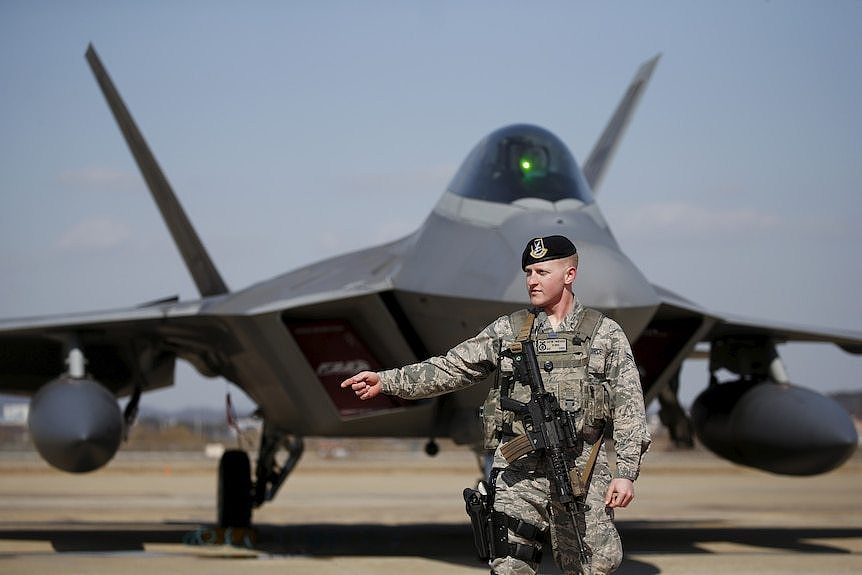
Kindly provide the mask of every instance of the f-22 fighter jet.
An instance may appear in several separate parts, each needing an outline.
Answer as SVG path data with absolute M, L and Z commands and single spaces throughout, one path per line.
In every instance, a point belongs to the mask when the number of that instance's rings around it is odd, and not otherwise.
M 202 297 L 196 301 L 165 300 L 121 310 L 0 321 L 0 391 L 32 396 L 29 421 L 33 441 L 46 462 L 68 472 L 87 472 L 104 466 L 115 454 L 145 392 L 172 385 L 176 359 L 188 361 L 204 376 L 221 376 L 241 387 L 259 407 L 264 429 L 254 469 L 245 451 L 232 450 L 225 453 L 219 470 L 218 519 L 223 526 L 248 525 L 254 507 L 272 499 L 301 456 L 304 436 L 429 437 L 428 452 L 435 451 L 434 439 L 443 437 L 482 450 L 477 410 L 487 391 L 486 384 L 422 402 L 380 397 L 365 403 L 338 388 L 342 379 L 360 370 L 389 368 L 445 353 L 451 346 L 474 335 L 495 318 L 526 305 L 524 278 L 518 265 L 522 248 L 531 237 L 564 233 L 579 249 L 582 270 L 575 289 L 583 304 L 600 310 L 621 324 L 633 345 L 647 402 L 660 401 L 662 418 L 678 443 L 690 444 L 694 434 L 720 457 L 775 473 L 798 475 L 822 473 L 842 464 L 857 447 L 857 435 L 849 416 L 833 400 L 788 382 L 776 346 L 790 340 L 831 342 L 856 355 L 862 351 L 862 333 L 762 323 L 714 313 L 650 282 L 619 247 L 596 201 L 595 192 L 659 58 L 641 65 L 582 170 L 564 143 L 548 130 L 532 125 L 511 125 L 492 132 L 475 146 L 420 229 L 397 241 L 308 265 L 239 291 L 228 290 L 92 46 L 85 55 Z M 682 361 L 702 351 L 707 344 L 711 379 L 687 417 L 675 397 Z M 116 398 L 129 396 L 124 412 Z

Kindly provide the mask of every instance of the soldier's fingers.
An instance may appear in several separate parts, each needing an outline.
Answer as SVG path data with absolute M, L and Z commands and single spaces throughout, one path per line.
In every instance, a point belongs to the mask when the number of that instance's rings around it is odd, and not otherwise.
M 348 378 L 343 381 L 340 386 L 341 388 L 345 388 L 351 386 L 355 383 L 355 376 Z
M 625 497 L 624 494 L 616 491 L 614 491 L 606 496 L 606 506 L 613 508 L 620 507 L 624 506 Z
M 373 385 L 365 377 L 361 377 L 355 376 L 354 378 L 354 382 L 352 386 L 354 390 L 359 390 L 363 389 L 367 387 L 371 387 Z

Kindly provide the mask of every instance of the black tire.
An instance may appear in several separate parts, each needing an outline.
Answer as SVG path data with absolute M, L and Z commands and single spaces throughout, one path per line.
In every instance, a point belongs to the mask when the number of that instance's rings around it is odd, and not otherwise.
M 226 450 L 222 456 L 220 462 L 218 476 L 217 509 L 219 527 L 247 527 L 251 525 L 252 505 L 252 490 L 250 461 L 246 452 L 242 450 Z

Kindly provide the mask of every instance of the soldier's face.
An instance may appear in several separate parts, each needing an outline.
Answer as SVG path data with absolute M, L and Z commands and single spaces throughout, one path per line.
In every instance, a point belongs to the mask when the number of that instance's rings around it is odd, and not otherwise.
M 552 306 L 561 300 L 566 289 L 575 280 L 576 270 L 571 264 L 571 258 L 565 258 L 528 265 L 526 269 L 526 287 L 532 305 L 544 308 Z

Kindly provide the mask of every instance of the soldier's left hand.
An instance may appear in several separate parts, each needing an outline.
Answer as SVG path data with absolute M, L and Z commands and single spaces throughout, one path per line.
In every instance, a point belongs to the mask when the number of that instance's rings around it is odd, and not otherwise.
M 610 508 L 624 508 L 634 499 L 634 485 L 631 480 L 622 478 L 616 478 L 611 481 L 605 497 L 605 505 Z

